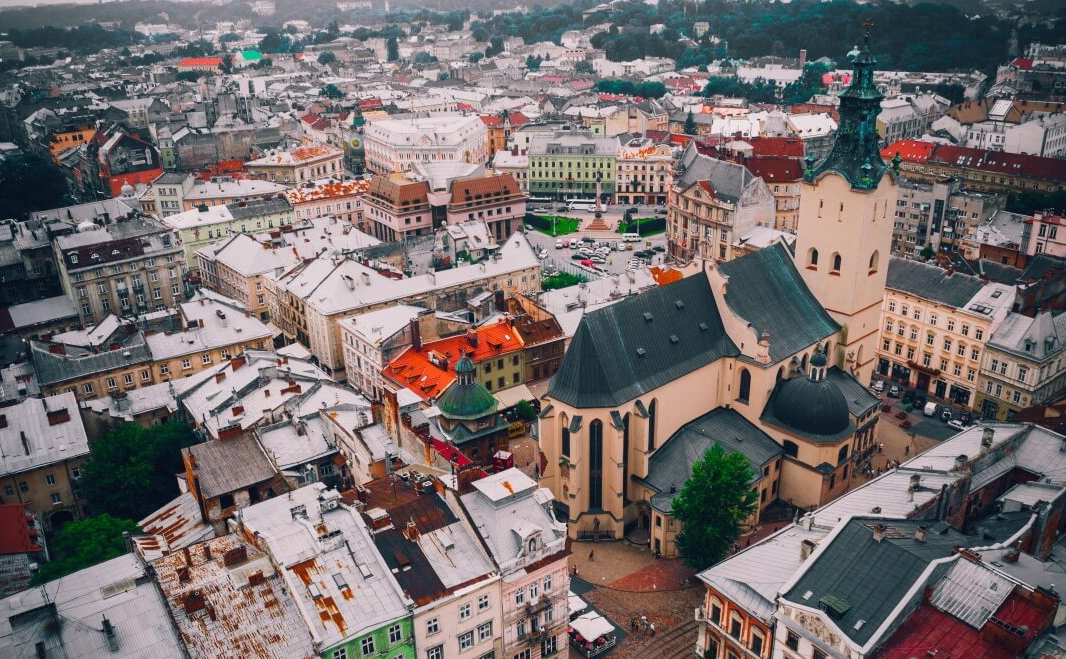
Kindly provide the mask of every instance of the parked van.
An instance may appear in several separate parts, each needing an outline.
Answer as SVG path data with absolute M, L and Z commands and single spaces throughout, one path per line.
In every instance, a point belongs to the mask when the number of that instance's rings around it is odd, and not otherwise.
M 639 234 L 635 233 L 622 233 L 622 240 L 625 242 L 639 242 L 640 238 Z
M 928 402 L 925 406 L 923 412 L 924 416 L 932 417 L 936 415 L 937 407 L 936 403 Z

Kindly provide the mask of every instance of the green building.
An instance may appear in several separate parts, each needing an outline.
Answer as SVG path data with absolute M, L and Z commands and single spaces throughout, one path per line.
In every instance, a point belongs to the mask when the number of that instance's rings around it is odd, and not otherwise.
M 529 192 L 531 196 L 546 196 L 558 199 L 579 198 L 592 200 L 596 197 L 597 181 L 600 180 L 600 197 L 605 201 L 611 199 L 614 193 L 616 174 L 616 157 L 619 146 L 618 138 L 600 136 L 588 131 L 562 130 L 550 135 L 537 135 L 532 138 L 528 151 L 528 170 Z

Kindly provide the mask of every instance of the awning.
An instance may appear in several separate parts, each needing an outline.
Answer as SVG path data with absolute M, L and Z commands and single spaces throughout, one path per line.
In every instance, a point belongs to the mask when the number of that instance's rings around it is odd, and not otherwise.
M 585 614 L 577 618 L 570 622 L 570 627 L 572 628 L 585 639 L 590 640 L 595 640 L 602 636 L 613 632 L 615 627 L 605 618 L 599 614 L 593 611 Z
M 588 606 L 586 602 L 582 598 L 571 591 L 568 597 L 568 608 L 570 617 L 585 610 Z

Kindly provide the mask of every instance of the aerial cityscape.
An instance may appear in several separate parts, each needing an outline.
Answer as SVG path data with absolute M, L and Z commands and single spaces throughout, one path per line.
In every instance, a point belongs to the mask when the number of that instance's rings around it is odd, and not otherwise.
M 400 0 L 3 0 L 0 4 L 0 658 L 467 659 L 1066 659 L 1066 6 L 1052 0 L 704 0 L 578 0 L 548 5 L 492 0 L 424 6 Z

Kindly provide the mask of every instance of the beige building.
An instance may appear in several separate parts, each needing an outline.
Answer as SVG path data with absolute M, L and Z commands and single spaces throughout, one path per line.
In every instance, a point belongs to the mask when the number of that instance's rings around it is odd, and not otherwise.
M 856 471 L 867 467 L 875 446 L 878 399 L 866 389 L 873 363 L 880 302 L 884 296 L 884 262 L 891 243 L 890 203 L 895 201 L 895 175 L 880 158 L 870 116 L 877 112 L 879 95 L 872 85 L 872 61 L 859 57 L 851 85 L 841 98 L 841 122 L 849 139 L 838 142 L 823 162 L 807 164 L 795 253 L 779 243 L 728 261 L 728 253 L 697 254 L 701 241 L 725 242 L 701 229 L 722 223 L 701 223 L 695 244 L 682 239 L 692 234 L 676 234 L 671 246 L 709 259 L 701 270 L 679 281 L 586 313 L 542 402 L 539 442 L 546 457 L 542 481 L 568 510 L 570 537 L 621 537 L 632 526 L 648 528 L 652 551 L 675 555 L 676 522 L 671 528 L 672 502 L 692 472 L 694 462 L 715 444 L 747 458 L 760 513 L 776 500 L 804 508 L 822 504 L 846 492 Z M 674 194 L 683 195 L 694 188 L 719 195 L 727 188 L 699 174 L 702 165 L 691 149 L 682 160 L 683 175 L 675 178 Z M 685 209 L 672 199 L 671 228 L 687 233 Z M 773 198 L 759 179 L 769 201 L 767 221 L 774 222 Z M 732 189 L 744 190 L 744 176 Z
M 933 265 L 892 257 L 888 265 L 888 279 L 881 310 L 882 323 L 878 335 L 878 373 L 939 401 L 950 401 L 967 408 L 974 406 L 978 375 L 986 343 L 1010 310 L 1015 295 L 1012 287 L 996 283 L 985 284 L 977 277 L 943 270 Z
M 1033 318 L 1010 312 L 991 335 L 982 357 L 975 400 L 973 407 L 983 418 L 991 420 L 1011 420 L 1021 410 L 1034 406 L 1047 405 L 1061 400 L 1066 393 L 1066 313 L 1042 311 Z
M 655 145 L 647 141 L 635 140 L 619 148 L 616 160 L 615 202 L 621 204 L 665 204 L 673 182 L 673 149 L 667 145 Z
M 344 318 L 398 304 L 420 305 L 438 311 L 452 311 L 464 308 L 470 298 L 488 291 L 502 291 L 505 296 L 520 293 L 532 294 L 540 288 L 540 263 L 522 232 L 515 232 L 497 251 L 494 257 L 483 262 L 413 277 L 397 278 L 386 276 L 352 259 L 316 258 L 266 280 L 271 319 L 288 340 L 303 343 L 335 379 L 344 379 L 344 356 L 339 321 Z
M 197 253 L 201 248 L 227 237 L 232 233 L 267 232 L 294 224 L 294 210 L 286 198 L 246 201 L 241 201 L 226 205 L 201 206 L 164 218 L 163 222 L 177 233 L 184 253 L 184 267 L 191 271 L 198 269 Z
M 341 178 L 344 174 L 343 158 L 344 154 L 342 149 L 328 144 L 309 143 L 289 151 L 272 152 L 261 158 L 249 161 L 244 166 L 254 177 L 264 180 L 298 186 L 306 181 L 332 177 Z
M 111 314 L 127 316 L 171 307 L 182 298 L 184 284 L 183 280 L 181 246 L 174 232 L 152 217 L 132 215 L 127 218 L 101 218 L 99 224 L 87 220 L 79 224 L 77 233 L 56 237 L 54 247 L 59 279 L 65 293 L 74 303 L 79 312 L 82 325 L 89 326 L 99 322 Z
M 775 224 L 775 200 L 765 182 L 751 173 L 745 166 L 725 160 L 716 159 L 699 153 L 694 144 L 690 144 L 681 156 L 673 175 L 673 186 L 669 193 L 667 235 L 667 250 L 670 255 L 682 261 L 702 259 L 724 262 L 739 256 L 734 249 L 737 238 L 760 226 L 772 228 Z
M 39 516 L 47 529 L 56 529 L 62 524 L 83 517 L 82 502 L 78 499 L 76 485 L 82 475 L 81 468 L 89 453 L 88 440 L 75 397 L 69 392 L 43 398 L 30 398 L 0 409 L 0 487 L 2 491 L 0 503 L 9 504 L 22 503 Z

